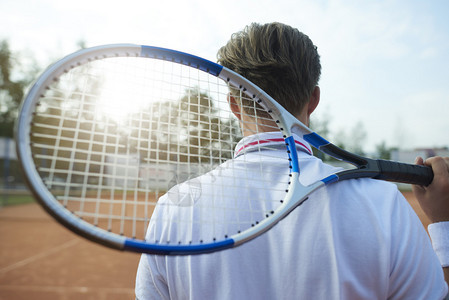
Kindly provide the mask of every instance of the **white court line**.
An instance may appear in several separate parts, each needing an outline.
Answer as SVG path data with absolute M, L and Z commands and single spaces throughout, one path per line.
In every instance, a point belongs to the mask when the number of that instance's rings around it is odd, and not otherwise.
M 71 247 L 72 246 L 79 242 L 79 240 L 75 239 L 73 239 L 69 241 L 56 247 L 54 247 L 48 250 L 25 259 L 0 269 L 0 274 L 16 269 L 30 263 L 42 258 L 48 256 L 65 248 Z
M 58 292 L 66 294 L 71 293 L 89 293 L 98 292 L 108 294 L 134 294 L 134 288 L 107 287 L 97 287 L 75 286 L 69 286 L 71 287 L 63 286 L 41 286 L 43 285 L 35 286 L 13 285 L 0 285 L 0 291 L 6 291 L 4 290 L 15 291 L 24 291 L 47 292 Z

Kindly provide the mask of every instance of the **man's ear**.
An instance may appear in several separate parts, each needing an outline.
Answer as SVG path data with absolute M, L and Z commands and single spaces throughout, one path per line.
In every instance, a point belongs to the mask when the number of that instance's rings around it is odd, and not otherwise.
M 237 101 L 234 96 L 233 96 L 229 93 L 227 97 L 228 102 L 232 112 L 239 120 L 241 120 L 241 116 L 240 107 L 237 102 Z
M 313 91 L 308 104 L 307 111 L 307 116 L 309 117 L 317 107 L 319 103 L 320 99 L 320 90 L 319 86 L 316 86 Z

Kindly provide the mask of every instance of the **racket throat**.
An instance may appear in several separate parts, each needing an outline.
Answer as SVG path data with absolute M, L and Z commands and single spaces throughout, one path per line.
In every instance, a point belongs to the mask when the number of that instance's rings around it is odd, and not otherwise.
M 308 199 L 309 195 L 316 190 L 325 185 L 325 182 L 321 181 L 315 182 L 314 184 L 307 186 L 301 184 L 299 180 L 299 173 L 292 172 L 291 186 L 287 193 L 287 195 L 284 201 L 285 203 L 285 210 L 289 213 Z

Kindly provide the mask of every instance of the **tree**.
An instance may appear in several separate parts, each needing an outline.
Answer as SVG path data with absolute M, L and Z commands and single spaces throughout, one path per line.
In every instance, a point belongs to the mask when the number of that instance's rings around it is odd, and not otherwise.
M 356 154 L 364 156 L 365 154 L 363 147 L 366 141 L 367 134 L 364 125 L 361 121 L 358 121 L 351 130 L 351 134 L 349 138 L 348 137 L 348 142 L 349 144 L 348 149 Z
M 391 147 L 387 147 L 386 143 L 387 142 L 383 141 L 374 147 L 376 147 L 376 157 L 380 159 L 390 160 L 391 158 L 391 152 L 396 148 Z
M 0 136 L 13 137 L 13 130 L 14 122 L 19 104 L 23 96 L 24 92 L 25 82 L 21 81 L 12 81 L 13 63 L 13 58 L 7 41 L 1 41 L 0 44 Z
M 102 167 L 101 162 L 107 149 L 105 149 L 105 136 L 109 133 L 113 138 L 117 128 L 116 124 L 107 127 L 101 125 L 106 123 L 96 119 L 95 109 L 101 83 L 99 80 L 90 78 L 87 74 L 88 66 L 81 66 L 62 75 L 59 79 L 48 86 L 40 100 L 32 121 L 32 128 L 31 145 L 34 149 L 35 157 L 40 157 L 36 164 L 41 167 L 42 172 L 49 172 L 44 175 L 48 180 L 48 186 L 55 180 L 63 180 L 67 182 L 80 182 L 87 179 L 84 175 L 88 170 L 91 174 L 98 173 Z M 74 171 L 67 173 L 57 173 L 52 170 L 69 170 Z M 93 182 L 99 179 L 94 176 L 90 176 L 88 181 Z
M 342 148 L 359 155 L 364 156 L 365 154 L 363 147 L 365 143 L 367 135 L 364 125 L 361 121 L 357 121 L 353 127 L 349 128 L 349 135 L 344 129 L 340 129 L 335 136 L 335 144 L 341 148 Z
M 145 162 L 150 162 L 156 160 L 162 160 L 214 165 L 221 163 L 225 159 L 231 158 L 235 145 L 241 137 L 237 120 L 221 116 L 213 98 L 207 94 L 199 91 L 198 87 L 186 89 L 183 96 L 178 101 L 153 102 L 146 111 L 140 112 L 141 116 L 132 117 L 134 124 L 130 127 L 135 128 L 130 136 L 131 142 L 140 154 L 141 159 Z
M 326 113 L 323 119 L 312 118 L 311 122 L 310 127 L 321 136 L 333 142 L 337 146 L 343 149 L 347 150 L 356 154 L 364 156 L 365 154 L 363 147 L 365 143 L 367 135 L 364 125 L 361 121 L 356 122 L 353 127 L 341 129 L 335 132 L 331 132 L 329 128 L 329 124 L 332 118 Z M 325 155 L 319 151 L 313 148 L 314 155 L 323 160 L 324 161 L 335 161 L 335 159 L 327 155 Z M 347 133 L 349 128 L 349 134 Z
M 19 107 L 24 95 L 25 88 L 31 83 L 39 70 L 39 68 L 32 58 L 32 65 L 25 68 L 22 63 L 18 61 L 17 55 L 10 50 L 9 43 L 5 40 L 0 41 L 0 136 L 11 137 L 13 136 L 14 123 L 17 116 Z

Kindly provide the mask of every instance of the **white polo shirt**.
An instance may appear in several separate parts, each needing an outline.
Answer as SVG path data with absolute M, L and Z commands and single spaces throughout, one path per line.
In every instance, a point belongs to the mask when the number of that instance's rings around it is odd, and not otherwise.
M 137 299 L 344 299 L 442 299 L 448 293 L 440 263 L 433 250 L 429 238 L 415 213 L 394 184 L 368 179 L 346 180 L 330 185 L 315 192 L 301 205 L 266 233 L 239 247 L 214 253 L 189 256 L 168 256 L 142 255 L 138 268 L 135 291 Z M 260 160 L 258 151 L 250 151 L 255 147 L 254 140 L 261 140 L 272 146 L 270 158 L 264 157 L 264 162 L 270 170 L 280 169 L 280 161 L 285 161 L 284 141 L 278 133 L 266 133 L 243 139 L 236 147 L 237 161 L 241 151 L 246 151 L 245 160 Z M 301 172 L 300 180 L 304 184 L 310 184 L 338 170 L 311 155 L 311 147 L 303 140 L 295 136 Z M 147 235 L 148 240 L 175 240 L 179 236 L 190 235 L 194 240 L 196 231 L 185 227 L 176 227 L 151 221 Z M 229 197 L 243 197 L 243 192 L 239 194 L 239 183 L 235 183 L 234 189 L 228 191 Z M 231 180 L 222 169 L 213 175 L 214 180 Z M 254 194 L 264 191 L 264 183 L 254 183 Z M 273 175 L 272 182 L 285 184 L 281 168 L 278 179 Z M 209 235 L 222 234 L 231 229 L 215 228 Z M 212 185 L 202 184 L 201 189 L 212 189 Z M 161 207 L 155 214 L 168 213 Z M 211 191 L 202 191 L 199 195 L 208 195 Z M 254 169 L 254 179 L 261 175 Z M 168 201 L 165 195 L 159 201 Z

